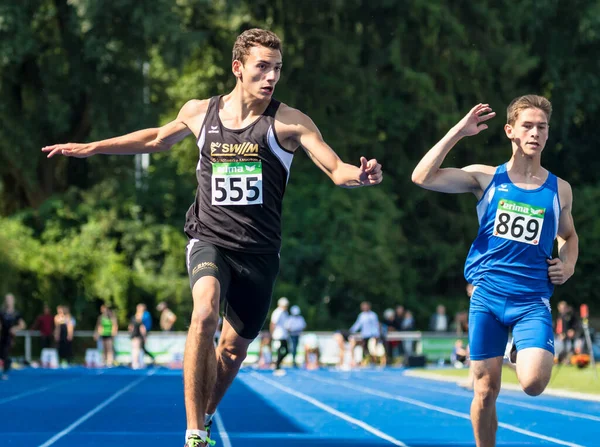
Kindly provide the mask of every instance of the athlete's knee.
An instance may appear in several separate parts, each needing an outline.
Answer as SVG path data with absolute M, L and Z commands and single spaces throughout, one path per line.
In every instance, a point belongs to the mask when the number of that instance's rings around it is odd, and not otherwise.
M 191 319 L 190 330 L 193 330 L 198 333 L 208 335 L 212 337 L 217 330 L 219 317 L 218 312 L 210 306 L 204 306 L 200 305 L 198 306 L 194 306 Z
M 530 396 L 537 396 L 543 393 L 549 381 L 544 378 L 540 377 L 536 377 L 536 378 L 521 380 L 520 381 L 521 386 L 524 392 Z
M 500 390 L 500 384 L 495 381 L 491 380 L 487 377 L 483 378 L 477 379 L 474 382 L 474 398 L 480 402 L 482 406 L 486 407 L 494 405 L 499 394 Z
M 247 346 L 238 346 L 234 344 L 230 343 L 222 343 L 218 348 L 218 354 L 222 361 L 226 364 L 231 367 L 240 367 L 247 355 Z

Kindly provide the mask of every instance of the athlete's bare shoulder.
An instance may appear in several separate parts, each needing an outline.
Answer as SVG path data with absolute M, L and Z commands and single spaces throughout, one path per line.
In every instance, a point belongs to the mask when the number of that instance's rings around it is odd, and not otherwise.
M 299 110 L 291 107 L 281 102 L 275 117 L 275 131 L 280 142 L 286 150 L 295 151 L 299 146 L 299 137 L 302 133 L 312 129 L 318 131 L 310 118 L 305 114 Z
M 566 181 L 561 178 L 557 177 L 558 189 L 559 196 L 561 208 L 566 209 L 564 208 L 570 209 L 572 205 L 573 197 L 571 185 Z
M 182 107 L 179 112 L 177 119 L 182 122 L 197 136 L 199 135 L 205 117 L 208 110 L 210 99 L 193 99 L 186 102 Z

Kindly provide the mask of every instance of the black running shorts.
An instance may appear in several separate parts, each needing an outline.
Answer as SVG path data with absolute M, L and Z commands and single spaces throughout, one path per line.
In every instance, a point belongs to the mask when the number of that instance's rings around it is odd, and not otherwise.
M 252 340 L 257 337 L 266 319 L 270 306 L 273 288 L 279 271 L 279 254 L 250 254 L 223 248 L 195 239 L 191 239 L 187 247 L 187 265 L 192 291 L 196 281 L 205 276 L 213 276 L 219 281 L 221 290 L 221 303 L 224 308 L 224 316 L 239 336 Z

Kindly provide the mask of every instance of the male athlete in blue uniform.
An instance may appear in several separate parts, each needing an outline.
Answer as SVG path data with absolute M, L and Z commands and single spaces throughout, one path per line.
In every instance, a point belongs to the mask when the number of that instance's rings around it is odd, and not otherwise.
M 211 418 L 246 357 L 247 349 L 262 327 L 270 306 L 272 290 L 279 270 L 279 252 L 281 244 L 281 209 L 294 153 L 301 146 L 336 185 L 348 188 L 376 185 L 382 181 L 381 165 L 374 159 L 361 158 L 360 167 L 344 163 L 324 141 L 319 130 L 307 115 L 274 99 L 273 94 L 282 69 L 282 43 L 275 34 L 266 30 L 250 29 L 238 36 L 233 48 L 232 69 L 237 85 L 229 94 L 202 100 L 190 100 L 183 106 L 175 120 L 159 128 L 141 130 L 124 136 L 87 144 L 61 144 L 42 148 L 50 157 L 58 154 L 76 157 L 86 157 L 97 154 L 132 154 L 165 151 L 192 133 L 196 139 L 200 156 L 196 170 L 199 185 L 195 200 L 187 213 L 185 231 L 189 238 L 186 258 L 193 299 L 193 310 L 184 353 L 184 389 L 187 420 L 186 447 L 198 447 L 214 444 L 210 439 Z M 220 302 L 225 301 L 225 316 L 217 350 L 213 342 L 219 319 Z
M 578 239 L 572 219 L 572 193 L 570 185 L 541 166 L 541 155 L 547 140 L 552 107 L 548 100 L 540 96 L 528 95 L 514 99 L 508 107 L 505 132 L 512 144 L 512 158 L 502 166 L 471 165 L 461 169 L 439 168 L 452 147 L 464 137 L 475 135 L 488 127 L 483 123 L 496 116 L 488 104 L 478 104 L 425 155 L 413 172 L 412 181 L 425 189 L 449 193 L 471 192 L 478 198 L 477 209 L 480 228 L 466 260 L 465 278 L 476 287 L 471 298 L 469 318 L 469 340 L 474 382 L 474 398 L 470 408 L 477 447 L 493 447 L 496 443 L 497 418 L 495 404 L 500 389 L 502 365 L 509 329 L 512 329 L 517 352 L 516 371 L 520 384 L 526 393 L 533 396 L 541 394 L 549 382 L 553 365 L 554 339 L 549 301 L 555 285 L 564 284 L 573 274 L 578 255 Z M 558 258 L 552 257 L 555 238 L 558 242 Z

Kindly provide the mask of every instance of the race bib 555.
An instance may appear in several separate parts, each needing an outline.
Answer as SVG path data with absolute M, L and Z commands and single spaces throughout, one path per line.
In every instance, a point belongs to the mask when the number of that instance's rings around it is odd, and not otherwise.
M 212 163 L 212 205 L 256 205 L 264 203 L 263 202 L 262 162 L 251 162 Z

